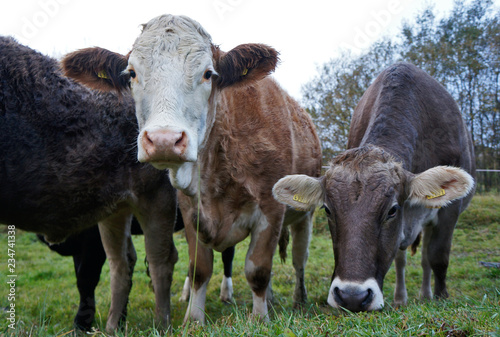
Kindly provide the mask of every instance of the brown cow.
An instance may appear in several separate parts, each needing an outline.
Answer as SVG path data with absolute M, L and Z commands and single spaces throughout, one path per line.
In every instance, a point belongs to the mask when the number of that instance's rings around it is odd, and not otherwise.
M 165 15 L 154 19 L 144 26 L 129 55 L 126 76 L 130 78 L 140 128 L 138 159 L 142 162 L 148 162 L 159 169 L 169 168 L 171 182 L 179 191 L 179 203 L 185 223 L 189 246 L 191 276 L 195 283 L 186 317 L 205 322 L 204 310 L 207 285 L 212 273 L 213 249 L 221 251 L 251 236 L 245 267 L 245 273 L 253 294 L 253 314 L 267 319 L 268 310 L 266 293 L 270 284 L 272 260 L 283 224 L 291 226 L 293 241 L 293 260 L 297 281 L 293 302 L 297 305 L 306 301 L 304 270 L 307 258 L 313 210 L 303 211 L 287 209 L 272 197 L 272 187 L 280 178 L 288 174 L 319 175 L 321 155 L 319 140 L 309 116 L 274 80 L 265 76 L 273 71 L 278 61 L 277 52 L 268 46 L 257 44 L 241 45 L 226 53 L 212 43 L 210 35 L 196 22 L 186 17 Z M 87 61 L 104 51 L 100 49 L 90 49 L 69 56 L 65 61 L 67 74 L 96 87 L 127 87 L 120 75 L 123 70 L 105 66 L 127 58 L 116 54 L 114 60 Z M 103 71 L 109 79 L 98 78 Z
M 343 307 L 351 311 L 368 311 L 382 308 L 384 304 L 382 292 L 383 280 L 392 262 L 396 258 L 397 282 L 394 297 L 395 305 L 406 304 L 407 298 L 404 277 L 407 247 L 414 242 L 418 234 L 423 230 L 422 264 L 424 275 L 422 285 L 422 298 L 431 298 L 431 270 L 435 274 L 435 297 L 448 297 L 445 281 L 453 232 L 459 214 L 468 206 L 474 185 L 472 176 L 475 172 L 474 154 L 470 136 L 456 104 L 448 92 L 429 75 L 410 64 L 401 63 L 390 67 L 380 74 L 363 96 L 353 114 L 347 150 L 333 159 L 325 176 L 318 179 L 305 176 L 291 176 L 281 179 L 273 189 L 275 197 L 282 202 L 296 208 L 306 210 L 321 205 L 325 205 L 334 247 L 335 268 L 327 302 L 334 307 Z

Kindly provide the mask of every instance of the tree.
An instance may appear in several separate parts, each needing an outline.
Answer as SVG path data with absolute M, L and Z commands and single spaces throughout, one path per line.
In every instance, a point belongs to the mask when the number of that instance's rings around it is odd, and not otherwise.
M 372 45 L 365 54 L 355 57 L 348 53 L 344 53 L 323 65 L 319 70 L 319 75 L 303 87 L 304 105 L 311 114 L 318 130 L 324 151 L 324 158 L 331 158 L 335 153 L 344 149 L 346 144 L 351 115 L 357 103 L 376 75 L 392 63 L 400 60 L 412 63 L 424 70 L 444 85 L 457 102 L 471 133 L 476 153 L 477 167 L 499 169 L 500 167 L 500 17 L 500 11 L 494 9 L 491 0 L 456 0 L 452 11 L 446 16 L 438 20 L 433 7 L 429 6 L 416 15 L 414 19 L 403 24 L 400 34 L 396 37 L 384 39 Z M 500 183 L 486 179 L 480 184 Z
M 340 57 L 331 60 L 323 65 L 319 70 L 319 74 L 302 88 L 303 96 L 303 103 L 306 109 L 310 113 L 317 128 L 322 145 L 324 162 L 328 161 L 337 153 L 345 149 L 352 113 L 366 89 L 381 70 L 395 62 L 395 55 L 393 42 L 389 40 L 383 40 L 371 46 L 367 53 L 359 57 L 355 57 L 347 52 L 343 52 Z

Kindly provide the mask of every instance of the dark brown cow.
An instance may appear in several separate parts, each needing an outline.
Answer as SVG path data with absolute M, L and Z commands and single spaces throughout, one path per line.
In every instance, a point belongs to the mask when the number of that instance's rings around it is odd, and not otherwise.
M 327 302 L 334 307 L 343 307 L 351 311 L 368 311 L 382 308 L 384 304 L 382 292 L 383 280 L 392 262 L 396 258 L 397 282 L 394 297 L 395 305 L 406 304 L 407 298 L 404 277 L 407 247 L 414 242 L 418 234 L 423 231 L 422 265 L 424 274 L 421 294 L 423 298 L 431 298 L 431 271 L 434 275 L 436 297 L 448 297 L 445 281 L 453 232 L 459 214 L 466 208 L 473 194 L 475 166 L 473 148 L 470 136 L 455 102 L 442 86 L 427 74 L 410 64 L 401 63 L 390 67 L 380 74 L 363 96 L 353 114 L 347 150 L 333 159 L 325 176 L 318 179 L 305 176 L 291 176 L 283 178 L 274 187 L 274 195 L 280 201 L 293 207 L 306 210 L 321 205 L 325 205 L 334 246 L 335 268 Z
M 136 259 L 130 231 L 132 213 L 137 217 L 144 232 L 147 253 L 156 300 L 156 312 L 160 323 L 168 326 L 170 318 L 170 290 L 173 268 L 178 256 L 172 238 L 176 214 L 176 193 L 169 181 L 167 173 L 137 162 L 134 143 L 137 135 L 137 124 L 133 102 L 130 95 L 122 95 L 97 93 L 63 76 L 57 61 L 19 44 L 11 38 L 0 37 L 0 223 L 43 234 L 49 242 L 60 242 L 69 236 L 99 223 L 99 230 L 110 266 L 111 280 L 111 306 L 108 317 L 107 330 L 114 330 L 124 317 L 132 282 L 132 273 Z
M 253 294 L 253 314 L 267 319 L 268 310 L 266 293 L 270 284 L 272 260 L 283 224 L 291 226 L 293 241 L 293 262 L 296 272 L 297 281 L 294 297 L 295 305 L 305 302 L 304 268 L 307 260 L 313 210 L 304 212 L 286 208 L 272 197 L 272 185 L 287 174 L 319 175 L 321 154 L 319 140 L 309 116 L 274 80 L 265 76 L 274 69 L 278 61 L 277 52 L 268 46 L 257 44 L 241 45 L 226 53 L 213 44 L 209 35 L 197 22 L 185 17 L 166 15 L 155 18 L 145 25 L 129 56 L 126 73 L 130 80 L 140 128 L 138 160 L 162 169 L 169 168 L 171 182 L 179 191 L 179 203 L 185 223 L 189 246 L 191 275 L 195 282 L 186 316 L 204 322 L 205 316 L 204 310 L 207 285 L 212 273 L 213 249 L 221 251 L 251 236 L 245 267 L 245 273 Z M 117 55 L 115 60 L 87 61 L 102 54 L 103 50 L 95 49 L 73 54 L 65 60 L 67 73 L 85 82 L 91 82 L 100 86 L 120 86 L 120 72 L 101 65 L 107 62 L 114 64 L 127 57 Z M 111 80 L 99 80 L 98 75 L 104 70 Z

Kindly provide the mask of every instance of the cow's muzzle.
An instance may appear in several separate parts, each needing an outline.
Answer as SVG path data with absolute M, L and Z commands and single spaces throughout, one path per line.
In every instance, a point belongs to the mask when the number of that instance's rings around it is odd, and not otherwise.
M 343 290 L 338 287 L 334 287 L 334 296 L 335 300 L 339 306 L 344 308 L 352 312 L 368 311 L 368 309 L 374 297 L 372 289 L 363 290 L 365 289 L 351 288 L 347 288 Z
M 179 132 L 166 129 L 159 129 L 157 130 L 144 130 L 139 137 L 139 148 L 138 159 L 140 162 L 157 163 L 181 163 L 187 161 L 186 154 L 188 147 L 188 135 L 183 131 Z
M 328 303 L 333 307 L 340 307 L 352 312 L 371 311 L 380 309 L 384 306 L 383 295 L 377 282 L 372 277 L 364 282 L 349 282 L 341 281 L 337 276 L 332 282 L 328 298 Z

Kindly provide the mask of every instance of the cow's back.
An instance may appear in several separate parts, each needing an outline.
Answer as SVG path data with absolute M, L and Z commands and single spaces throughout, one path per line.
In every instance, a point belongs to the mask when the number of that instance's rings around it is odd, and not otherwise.
M 414 173 L 418 173 L 436 165 L 450 165 L 464 168 L 470 173 L 474 173 L 475 169 L 472 143 L 470 135 L 456 103 L 446 89 L 429 75 L 411 64 L 401 63 L 392 66 L 380 74 L 374 82 L 365 93 L 353 114 L 348 143 L 348 149 L 368 144 L 377 145 L 389 150 L 401 160 L 405 168 Z
M 218 105 L 216 124 L 213 130 L 217 135 L 211 139 L 221 144 L 214 152 L 219 154 L 218 160 L 229 165 L 228 170 L 236 180 L 242 181 L 251 179 L 255 185 L 264 186 L 270 191 L 275 182 L 286 174 L 300 173 L 318 176 L 320 172 L 321 160 L 321 152 L 319 140 L 310 117 L 272 78 L 266 78 L 250 86 L 224 89 Z
M 22 229 L 46 233 L 51 231 L 64 237 L 70 226 L 91 226 L 110 213 L 118 201 L 127 198 L 130 170 L 136 167 L 134 144 L 137 131 L 132 99 L 125 97 L 119 98 L 115 95 L 94 93 L 61 75 L 56 61 L 18 44 L 10 38 L 0 38 L 0 75 L 2 79 L 0 89 L 0 157 L 2 161 L 0 168 L 0 222 L 14 224 Z
M 475 161 L 473 145 L 470 134 L 455 101 L 442 85 L 426 73 L 413 65 L 405 63 L 398 63 L 388 68 L 380 74 L 362 97 L 353 114 L 348 141 L 348 148 L 354 148 L 370 144 L 385 148 L 400 161 L 405 169 L 414 173 L 420 173 L 434 166 L 448 165 L 462 168 L 475 177 Z M 464 200 L 462 210 L 467 206 L 474 193 L 470 193 Z

